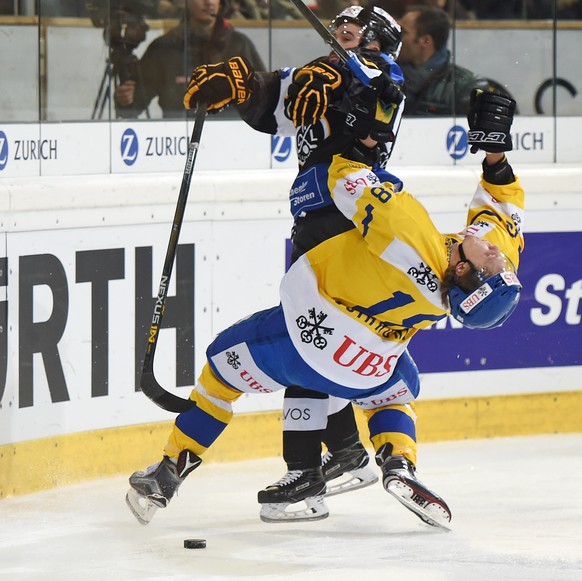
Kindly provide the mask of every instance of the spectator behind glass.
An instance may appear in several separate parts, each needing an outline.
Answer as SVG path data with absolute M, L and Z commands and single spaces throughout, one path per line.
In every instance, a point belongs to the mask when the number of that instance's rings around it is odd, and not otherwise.
M 475 87 L 487 90 L 489 84 L 487 80 L 479 77 L 470 71 L 451 62 L 451 54 L 447 47 L 450 28 L 449 16 L 440 8 L 417 5 L 409 7 L 400 21 L 402 28 L 402 49 L 398 60 L 405 77 L 404 91 L 407 98 L 404 113 L 409 116 L 452 115 L 466 115 L 469 109 L 470 90 Z
M 138 64 L 136 78 L 122 83 L 115 89 L 115 101 L 117 113 L 121 117 L 136 117 L 145 110 L 151 101 L 157 96 L 164 118 L 183 118 L 186 114 L 183 104 L 183 96 L 192 70 L 202 64 L 210 64 L 223 61 L 235 56 L 245 56 L 256 70 L 264 70 L 265 67 L 252 41 L 242 33 L 235 30 L 221 15 L 221 0 L 186 0 L 186 15 L 177 26 L 150 44 Z M 185 37 L 187 37 L 187 47 L 185 48 Z

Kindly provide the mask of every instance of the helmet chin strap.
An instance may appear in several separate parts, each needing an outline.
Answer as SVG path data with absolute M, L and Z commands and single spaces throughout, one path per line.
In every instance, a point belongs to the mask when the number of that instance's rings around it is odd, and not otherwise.
M 472 262 L 467 258 L 463 248 L 463 244 L 462 242 L 458 244 L 458 248 L 460 259 L 459 263 L 460 262 L 465 262 L 470 265 L 471 269 L 475 272 L 477 272 L 477 270 Z
M 463 247 L 463 243 L 462 242 L 458 244 L 458 249 L 461 261 L 462 262 L 470 262 L 467 258 L 464 251 Z

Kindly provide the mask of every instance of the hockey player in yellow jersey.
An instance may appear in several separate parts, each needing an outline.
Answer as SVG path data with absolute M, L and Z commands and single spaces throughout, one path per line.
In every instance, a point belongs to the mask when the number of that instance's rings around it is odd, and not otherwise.
M 129 505 L 138 520 L 146 525 L 157 508 L 166 506 L 186 476 L 200 464 L 202 455 L 220 435 L 232 417 L 232 402 L 245 393 L 269 393 L 295 384 L 350 400 L 364 409 L 385 489 L 430 525 L 447 527 L 452 515 L 445 501 L 415 478 L 416 451 L 413 403 L 419 393 L 418 371 L 406 348 L 417 330 L 427 328 L 450 313 L 467 327 L 484 330 L 504 323 L 518 303 L 521 288 L 516 272 L 523 245 L 522 233 L 524 193 L 503 152 L 511 149 L 510 127 L 516 103 L 497 94 L 474 92 L 469 120 L 469 142 L 474 150 L 486 150 L 482 178 L 470 205 L 465 229 L 458 233 L 441 234 L 422 205 L 408 192 L 399 192 L 376 175 L 367 159 L 375 144 L 367 139 L 333 158 L 329 172 L 329 190 L 338 209 L 353 223 L 353 227 L 315 246 L 296 261 L 281 281 L 280 305 L 252 315 L 220 333 L 207 350 L 207 362 L 190 397 L 197 406 L 178 415 L 161 461 L 130 477 Z M 307 510 L 317 511 L 317 498 L 312 498 Z

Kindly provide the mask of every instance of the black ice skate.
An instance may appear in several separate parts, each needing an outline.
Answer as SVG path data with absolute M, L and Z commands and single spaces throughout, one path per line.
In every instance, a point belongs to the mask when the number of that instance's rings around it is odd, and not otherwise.
M 413 512 L 424 522 L 432 526 L 450 530 L 448 526 L 451 519 L 451 512 L 445 501 L 429 489 L 416 478 L 414 465 L 402 455 L 390 456 L 387 446 L 383 446 L 376 455 L 376 461 L 381 467 L 383 475 L 383 484 L 385 489 L 407 508 Z
M 318 520 L 327 518 L 329 511 L 324 500 L 326 486 L 321 467 L 309 469 L 289 471 L 277 482 L 260 491 L 258 495 L 258 501 L 261 505 L 260 518 L 265 522 L 290 522 Z M 287 507 L 303 501 L 307 507 L 297 510 L 286 511 Z
M 202 459 L 189 450 L 183 450 L 176 461 L 166 456 L 159 462 L 150 466 L 146 470 L 133 473 L 129 478 L 130 488 L 126 496 L 126 501 L 132 513 L 140 524 L 147 525 L 158 508 L 165 508 L 169 503 L 186 476 L 201 464 Z
M 326 496 L 331 496 L 365 487 L 375 483 L 379 478 L 369 465 L 369 456 L 361 442 L 358 441 L 354 444 L 341 450 L 332 453 L 328 451 L 324 455 L 322 461 L 322 468 L 324 477 L 327 484 L 327 492 Z

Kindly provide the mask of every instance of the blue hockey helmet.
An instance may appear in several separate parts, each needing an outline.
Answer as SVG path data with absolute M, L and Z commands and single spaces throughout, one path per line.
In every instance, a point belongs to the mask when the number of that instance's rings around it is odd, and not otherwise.
M 350 22 L 355 23 L 361 27 L 362 36 L 359 47 L 364 47 L 375 40 L 379 43 L 381 51 L 391 56 L 395 61 L 398 57 L 402 46 L 402 34 L 400 25 L 388 12 L 377 6 L 364 7 L 355 5 L 345 9 L 334 18 L 329 27 L 334 30 L 343 23 Z
M 452 316 L 466 327 L 473 329 L 491 329 L 501 326 L 515 310 L 520 297 L 522 286 L 516 275 L 514 267 L 510 260 L 502 255 L 504 262 L 504 267 L 502 271 L 480 281 L 480 285 L 472 291 L 466 292 L 458 286 L 454 286 L 449 290 L 448 296 Z

